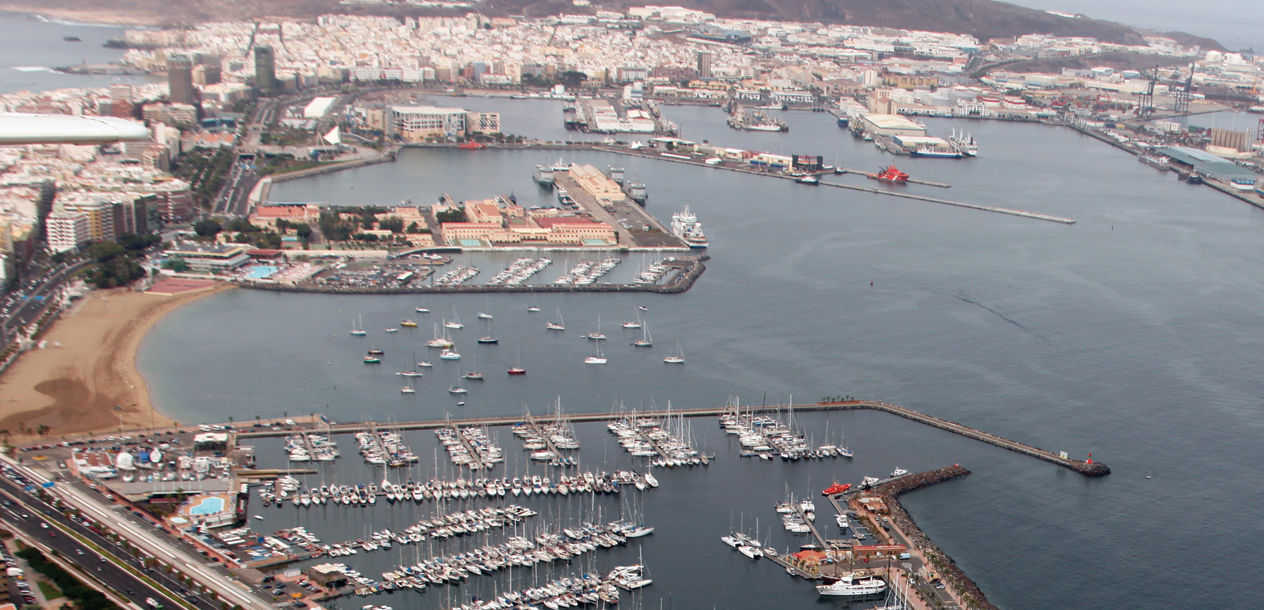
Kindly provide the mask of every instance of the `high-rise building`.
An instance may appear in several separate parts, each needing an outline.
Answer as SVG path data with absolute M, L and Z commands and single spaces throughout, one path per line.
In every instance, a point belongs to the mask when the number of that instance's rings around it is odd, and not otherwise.
M 72 196 L 64 199 L 59 198 L 57 204 L 61 211 L 68 213 L 82 213 L 86 215 L 88 224 L 88 237 L 93 241 L 105 241 L 114 240 L 118 234 L 115 224 L 115 214 L 113 202 L 109 201 L 76 197 Z
M 177 104 L 195 105 L 195 94 L 192 75 L 193 66 L 192 62 L 187 56 L 176 54 L 170 54 L 167 59 L 168 80 L 170 101 Z
M 90 222 L 88 213 L 59 210 L 49 215 L 46 220 L 46 229 L 48 248 L 55 252 L 61 252 L 75 249 L 82 245 L 90 240 Z
M 709 51 L 699 51 L 697 58 L 697 69 L 699 78 L 706 79 L 712 78 L 712 53 Z
M 275 68 L 275 58 L 273 48 L 269 46 L 255 46 L 255 85 L 265 94 L 270 94 L 275 92 L 277 88 L 277 84 Z

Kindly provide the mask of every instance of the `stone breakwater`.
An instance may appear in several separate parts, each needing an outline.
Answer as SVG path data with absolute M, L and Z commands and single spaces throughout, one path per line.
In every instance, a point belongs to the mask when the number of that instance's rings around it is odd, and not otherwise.
M 882 498 L 888 509 L 890 519 L 935 570 L 948 587 L 952 587 L 957 597 L 966 608 L 990 610 L 996 608 L 972 580 L 968 578 L 951 557 L 936 546 L 916 524 L 898 500 L 900 495 L 925 487 L 967 476 L 971 472 L 958 464 L 930 471 L 899 477 L 876 487 L 873 492 Z

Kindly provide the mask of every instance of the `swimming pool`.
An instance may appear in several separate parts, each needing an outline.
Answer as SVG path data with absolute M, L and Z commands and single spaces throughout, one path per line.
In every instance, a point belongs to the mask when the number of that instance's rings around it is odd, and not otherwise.
M 198 516 L 210 515 L 222 512 L 224 509 L 224 502 L 223 498 L 217 497 L 210 497 L 204 499 L 197 505 L 190 509 L 190 514 Z
M 246 275 L 249 279 L 256 280 L 265 279 L 273 275 L 278 271 L 278 267 L 267 265 L 255 265 L 246 270 Z

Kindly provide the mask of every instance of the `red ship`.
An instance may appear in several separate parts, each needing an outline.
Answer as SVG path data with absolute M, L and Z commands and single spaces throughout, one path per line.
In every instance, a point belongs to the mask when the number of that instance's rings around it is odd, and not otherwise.
M 822 491 L 822 495 L 827 496 L 834 496 L 846 492 L 851 488 L 851 484 L 840 484 L 836 482 L 834 484 Z
M 525 375 L 526 371 L 524 368 L 519 367 L 515 366 L 516 367 L 511 367 L 506 371 L 510 375 Z
M 472 141 L 465 141 L 457 145 L 458 149 L 468 150 L 472 150 L 483 149 L 486 147 L 483 143 Z
M 909 176 L 907 173 L 900 170 L 893 164 L 879 171 L 875 174 L 870 174 L 869 177 L 881 181 L 893 183 L 907 183 Z

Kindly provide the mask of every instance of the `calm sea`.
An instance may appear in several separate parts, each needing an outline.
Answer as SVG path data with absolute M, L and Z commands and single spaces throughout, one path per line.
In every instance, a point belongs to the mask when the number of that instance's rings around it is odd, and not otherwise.
M 124 50 L 106 48 L 101 45 L 108 40 L 122 37 L 124 29 L 117 27 L 52 21 L 29 15 L 0 12 L 0 28 L 5 34 L 5 44 L 0 47 L 0 93 L 86 87 L 101 87 L 119 83 L 138 84 L 146 81 L 144 76 L 94 75 L 78 75 L 55 72 L 53 68 L 86 64 L 99 64 L 116 61 L 122 58 Z M 66 41 L 64 37 L 79 37 L 81 41 Z
M 889 400 L 1036 445 L 1108 462 L 1115 474 L 1093 481 L 1045 464 L 878 414 L 811 415 L 802 419 L 818 444 L 845 434 L 856 461 L 791 465 L 742 461 L 711 419 L 691 423 L 696 443 L 720 455 L 710 469 L 661 473 L 665 484 L 642 501 L 563 502 L 550 513 L 561 521 L 637 508 L 659 530 L 638 549 L 654 574 L 644 606 L 740 608 L 801 607 L 817 604 L 815 593 L 768 563 L 751 564 L 717 541 L 731 526 L 756 527 L 779 548 L 792 543 L 776 526 L 772 504 L 789 492 L 814 495 L 831 481 L 960 463 L 975 475 L 905 497 L 913 515 L 999 606 L 1021 608 L 1176 606 L 1250 606 L 1262 571 L 1241 554 L 1264 541 L 1256 522 L 1263 478 L 1253 462 L 1264 419 L 1257 404 L 1264 387 L 1255 370 L 1264 343 L 1259 210 L 1151 169 L 1127 154 L 1067 130 L 1037 125 L 935 120 L 931 131 L 972 130 L 983 151 L 974 161 L 898 159 L 913 176 L 952 184 L 950 189 L 908 185 L 910 192 L 1076 217 L 1079 224 L 1065 226 L 610 154 L 576 153 L 566 160 L 620 166 L 650 188 L 649 210 L 663 220 L 688 203 L 712 239 L 708 269 L 691 292 L 674 296 L 607 295 L 329 296 L 236 291 L 193 304 L 158 323 L 138 356 L 157 401 L 173 416 L 188 421 L 320 413 L 341 421 L 371 417 L 380 421 L 548 411 L 557 398 L 572 412 L 675 406 L 801 401 L 842 394 Z M 530 180 L 531 168 L 556 153 L 485 151 L 405 151 L 397 162 L 278 185 L 274 198 L 342 204 L 428 202 L 444 191 L 463 199 L 512 192 L 520 198 L 545 197 Z M 787 153 L 815 153 L 848 168 L 871 169 L 892 159 L 848 135 L 826 114 L 788 113 L 788 135 L 731 132 L 715 108 L 669 108 L 686 137 Z M 406 525 L 415 509 L 377 507 L 368 518 L 331 508 L 299 514 L 257 507 L 263 530 L 301 522 L 329 540 L 362 537 L 368 528 Z M 566 138 L 555 102 L 499 102 L 506 128 L 552 139 Z M 600 426 L 581 427 L 587 468 L 612 468 L 627 461 Z M 463 360 L 445 363 L 424 347 L 434 321 L 458 316 L 467 326 L 454 334 Z M 377 482 L 343 439 L 344 461 L 319 480 Z M 448 468 L 430 433 L 417 433 L 418 479 Z M 616 327 L 644 304 L 655 346 L 646 352 L 628 345 L 635 333 Z M 600 326 L 611 339 L 604 349 L 610 364 L 596 369 L 581 363 L 593 347 L 578 336 Z M 397 372 L 420 358 L 435 361 L 410 398 L 400 394 Z M 449 594 L 430 590 L 382 599 L 395 607 L 439 607 Z M 412 549 L 350 561 L 370 576 L 412 557 Z M 469 367 L 488 374 L 458 405 L 446 390 Z M 688 363 L 673 369 L 660 361 L 679 341 Z M 367 368 L 360 360 L 370 346 L 386 350 L 384 365 Z M 638 554 L 634 548 L 584 566 L 599 570 Z M 421 327 L 389 336 L 382 330 L 417 317 Z M 568 331 L 549 334 L 543 324 L 561 313 Z M 268 464 L 282 459 L 276 443 L 259 444 Z M 346 334 L 357 317 L 371 333 L 364 339 Z M 503 369 L 520 361 L 527 376 L 508 379 Z M 501 338 L 498 347 L 473 343 L 487 331 Z M 560 275 L 565 259 L 557 255 L 544 280 Z M 499 439 L 512 456 L 520 449 L 503 430 Z M 481 592 L 464 588 L 450 592 L 454 602 Z M 496 316 L 489 331 L 475 316 L 485 311 Z

